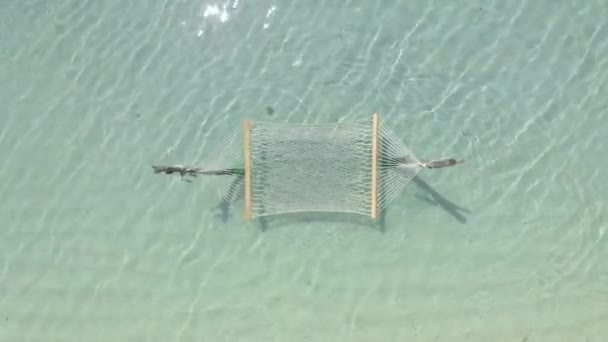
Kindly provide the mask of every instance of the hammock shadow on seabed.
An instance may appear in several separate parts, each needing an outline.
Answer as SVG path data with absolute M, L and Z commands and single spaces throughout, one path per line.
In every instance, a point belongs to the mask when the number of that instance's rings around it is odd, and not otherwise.
M 342 215 L 334 213 L 296 213 L 296 214 L 261 217 L 258 219 L 260 223 L 262 231 L 269 229 L 269 223 L 287 223 L 294 220 L 301 222 L 349 222 L 356 224 L 367 226 L 369 225 L 369 219 L 355 215 Z M 412 181 L 416 186 L 425 192 L 426 196 L 415 196 L 435 206 L 439 206 L 462 224 L 466 224 L 467 220 L 464 214 L 470 214 L 469 210 L 456 204 L 444 197 L 432 187 L 418 176 L 415 176 Z M 224 223 L 228 222 L 232 205 L 242 198 L 243 176 L 237 175 L 230 185 L 227 192 L 218 205 L 213 209 L 217 211 L 217 217 Z M 386 209 L 380 212 L 378 222 L 373 223 L 383 233 L 386 229 Z

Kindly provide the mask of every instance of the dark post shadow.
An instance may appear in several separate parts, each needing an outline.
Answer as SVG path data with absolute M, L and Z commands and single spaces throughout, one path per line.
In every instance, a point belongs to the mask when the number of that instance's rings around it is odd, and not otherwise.
M 444 209 L 461 223 L 466 223 L 467 221 L 466 217 L 459 212 L 463 212 L 468 214 L 471 212 L 467 209 L 459 206 L 444 197 L 440 194 L 427 183 L 418 176 L 416 176 L 412 181 L 420 188 L 426 192 L 431 198 L 425 198 L 417 195 L 417 197 L 434 205 L 438 205 Z
M 244 176 L 237 175 L 234 179 L 229 186 L 226 194 L 219 203 L 214 209 L 219 211 L 216 215 L 225 225 L 229 218 L 230 211 L 232 204 L 242 199 L 243 194 L 243 190 L 242 186 L 244 185 Z

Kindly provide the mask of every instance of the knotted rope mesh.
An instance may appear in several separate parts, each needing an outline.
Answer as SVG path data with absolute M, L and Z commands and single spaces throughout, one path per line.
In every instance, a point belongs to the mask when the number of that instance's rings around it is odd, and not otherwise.
M 350 213 L 376 217 L 422 169 L 418 160 L 414 155 L 389 128 L 381 124 L 375 115 L 373 120 L 363 120 L 342 123 L 304 124 L 261 122 L 251 122 L 245 125 L 245 161 L 244 184 L 246 215 L 247 219 L 264 216 L 300 212 L 335 212 Z

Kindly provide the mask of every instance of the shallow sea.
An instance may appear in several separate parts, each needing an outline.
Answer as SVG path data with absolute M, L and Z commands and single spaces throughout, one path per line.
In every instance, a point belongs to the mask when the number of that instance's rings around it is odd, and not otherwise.
M 5 0 L 0 16 L 0 198 L 0 341 L 604 341 L 608 332 L 608 187 L 605 181 L 608 164 L 608 4 L 603 0 L 581 2 L 517 0 L 433 1 L 222 1 Z M 216 207 L 226 184 L 204 177 L 189 183 L 152 173 L 151 163 L 200 164 L 240 128 L 243 119 L 283 122 L 326 122 L 368 119 L 374 111 L 420 158 L 455 157 L 467 161 L 458 167 L 422 172 L 383 212 L 383 230 L 339 214 L 327 219 L 277 219 L 263 231 L 257 221 L 245 222 L 238 206 L 223 221 Z

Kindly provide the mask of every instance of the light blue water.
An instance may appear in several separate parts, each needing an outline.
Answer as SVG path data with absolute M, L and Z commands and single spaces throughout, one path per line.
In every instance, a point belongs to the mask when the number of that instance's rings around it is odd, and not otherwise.
M 0 144 L 1 166 L 0 253 L 0 341 L 601 341 L 608 333 L 608 187 L 604 181 L 608 164 L 608 5 L 602 0 L 573 4 L 563 1 L 280 1 L 26 1 L 6 0 L 0 15 Z M 239 130 L 243 119 L 309 122 L 368 118 L 375 111 L 420 157 L 463 157 L 467 163 L 454 168 L 424 172 L 386 211 L 384 232 L 338 216 L 333 221 L 282 221 L 261 232 L 257 223 L 245 224 L 239 207 L 224 224 L 216 215 L 219 191 L 211 179 L 200 179 L 191 184 L 151 173 L 150 163 L 196 164 L 217 148 L 225 135 Z M 273 117 L 266 115 L 266 105 L 276 108 Z

